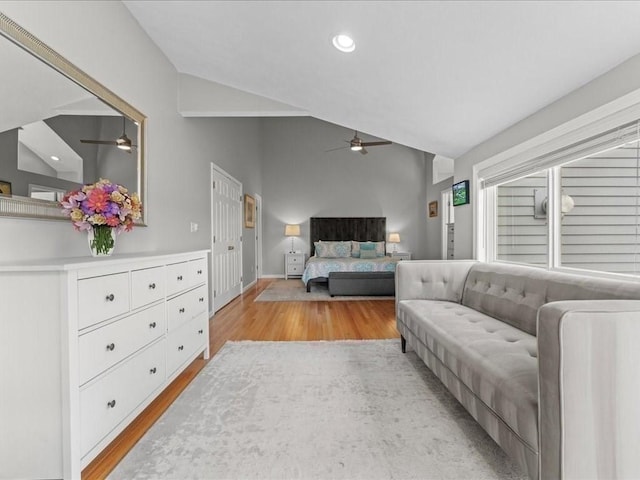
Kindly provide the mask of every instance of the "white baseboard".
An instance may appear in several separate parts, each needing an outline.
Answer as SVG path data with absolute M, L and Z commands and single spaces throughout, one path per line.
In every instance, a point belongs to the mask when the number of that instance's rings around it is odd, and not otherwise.
M 284 274 L 263 274 L 261 278 L 285 278 Z
M 243 287 L 243 294 L 247 292 L 250 288 L 256 285 L 257 281 L 258 280 L 255 280 L 253 281 L 247 285 Z

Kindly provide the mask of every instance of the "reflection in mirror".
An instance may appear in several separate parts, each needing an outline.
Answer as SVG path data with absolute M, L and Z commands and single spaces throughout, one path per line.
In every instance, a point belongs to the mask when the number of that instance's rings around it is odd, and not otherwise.
M 61 213 L 57 203 L 64 193 L 104 177 L 133 191 L 138 192 L 144 206 L 144 115 L 74 66 L 5 16 L 0 12 L 0 57 L 3 67 L 3 80 L 0 85 L 0 184 L 11 184 L 10 193 L 5 188 L 0 193 L 0 216 L 67 219 Z

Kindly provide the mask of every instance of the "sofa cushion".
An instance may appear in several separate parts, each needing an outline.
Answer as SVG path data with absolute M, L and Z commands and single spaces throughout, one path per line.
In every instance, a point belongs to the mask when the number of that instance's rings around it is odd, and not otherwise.
M 640 299 L 640 289 L 637 282 L 624 281 L 590 277 L 550 271 L 541 268 L 495 263 L 476 263 L 471 267 L 464 286 L 462 304 L 505 322 L 533 335 L 536 335 L 537 310 L 543 305 L 552 301 L 602 299 Z
M 398 317 L 441 362 L 528 445 L 538 452 L 538 426 L 537 346 L 535 337 L 509 325 L 462 305 L 453 302 L 422 300 L 403 300 L 398 303 Z

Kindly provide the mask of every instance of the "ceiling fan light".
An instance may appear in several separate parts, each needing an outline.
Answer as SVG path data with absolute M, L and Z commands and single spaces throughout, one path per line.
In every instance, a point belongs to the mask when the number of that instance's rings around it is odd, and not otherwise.
M 125 135 L 127 134 L 123 134 L 122 136 L 118 138 L 116 142 L 117 148 L 127 151 L 130 151 L 132 146 L 131 143 L 130 139 Z
M 348 53 L 355 51 L 355 41 L 349 36 L 344 34 L 340 34 L 333 37 L 332 41 L 335 48 L 343 52 Z
M 360 145 L 359 145 L 355 144 L 357 145 L 353 145 L 349 148 L 353 151 L 360 151 L 364 148 Z

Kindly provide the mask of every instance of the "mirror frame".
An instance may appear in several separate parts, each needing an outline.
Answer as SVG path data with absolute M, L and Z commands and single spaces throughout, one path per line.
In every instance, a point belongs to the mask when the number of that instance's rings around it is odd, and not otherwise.
M 136 190 L 141 200 L 143 207 L 141 218 L 136 221 L 136 225 L 145 226 L 146 186 L 145 153 L 145 144 L 146 116 L 110 90 L 84 72 L 1 12 L 0 13 L 0 35 L 28 53 L 57 71 L 113 108 L 138 124 L 137 151 L 137 170 L 138 174 Z M 63 213 L 57 202 L 34 199 L 26 197 L 0 195 L 0 217 L 60 220 L 69 220 Z

